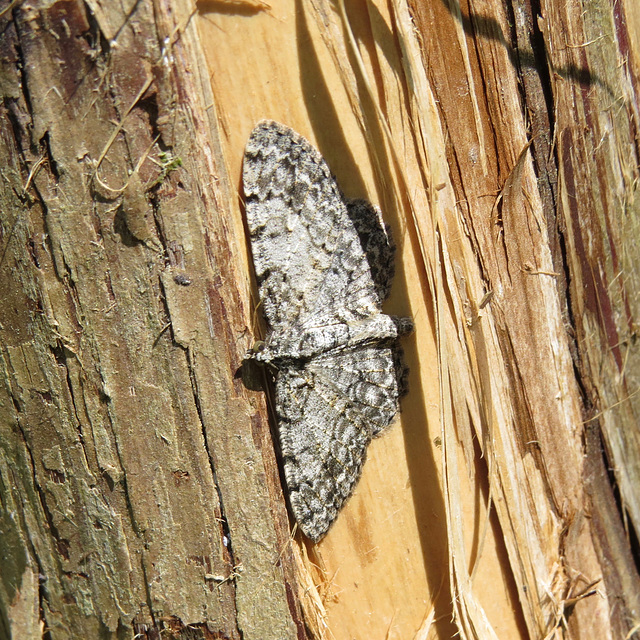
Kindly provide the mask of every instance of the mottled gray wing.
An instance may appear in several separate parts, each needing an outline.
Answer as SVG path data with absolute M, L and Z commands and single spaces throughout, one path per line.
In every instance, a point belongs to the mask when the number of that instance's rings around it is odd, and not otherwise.
M 315 542 L 324 536 L 359 479 L 369 441 L 390 424 L 398 409 L 398 387 L 393 350 L 385 347 L 365 347 L 356 351 L 344 350 L 315 358 L 303 368 L 278 371 L 276 382 L 277 411 L 279 420 L 279 434 L 286 481 L 293 512 L 303 532 Z
M 384 301 L 389 295 L 394 273 L 394 265 L 395 249 L 388 226 L 383 221 L 380 209 L 362 198 L 347 201 L 348 212 L 358 235 L 368 263 L 379 300 Z
M 370 214 L 371 208 L 358 202 L 348 208 L 342 194 L 325 161 L 307 140 L 289 128 L 272 121 L 262 121 L 253 131 L 246 146 L 243 173 L 247 220 L 251 241 L 254 264 L 265 316 L 273 329 L 285 328 L 289 331 L 339 322 L 350 322 L 380 312 L 381 293 L 386 289 L 375 284 L 355 226 L 349 215 L 359 211 Z

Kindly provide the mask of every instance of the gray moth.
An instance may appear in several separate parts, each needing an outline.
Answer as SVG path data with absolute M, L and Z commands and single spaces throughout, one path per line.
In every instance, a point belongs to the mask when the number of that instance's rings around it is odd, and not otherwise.
M 397 343 L 399 336 L 412 330 L 411 319 L 391 317 L 382 313 L 382 303 L 388 295 L 393 275 L 394 248 L 379 210 L 364 200 L 346 200 L 321 154 L 304 138 L 283 124 L 263 120 L 252 131 L 246 147 L 243 169 L 246 214 L 257 283 L 268 331 L 265 341 L 247 354 L 246 364 L 260 363 L 274 373 L 278 437 L 290 507 L 303 533 L 315 543 L 323 537 L 357 484 L 370 440 L 383 432 L 399 410 L 399 399 L 406 387 L 406 372 Z

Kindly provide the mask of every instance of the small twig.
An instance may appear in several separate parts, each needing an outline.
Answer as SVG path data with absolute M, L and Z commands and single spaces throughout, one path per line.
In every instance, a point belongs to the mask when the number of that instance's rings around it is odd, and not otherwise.
M 144 84 L 130 105 L 112 133 L 100 156 L 95 165 L 93 175 L 91 176 L 92 180 L 95 177 L 100 166 L 111 146 L 122 129 L 127 118 L 133 109 L 150 86 L 153 81 L 152 76 L 148 76 Z

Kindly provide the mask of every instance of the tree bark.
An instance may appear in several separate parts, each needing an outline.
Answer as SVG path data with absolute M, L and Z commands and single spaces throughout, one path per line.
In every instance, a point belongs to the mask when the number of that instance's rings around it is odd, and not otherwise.
M 142 637 L 399 639 L 416 638 L 625 638 L 640 616 L 640 583 L 633 543 L 640 531 L 637 326 L 640 255 L 638 251 L 638 80 L 640 76 L 640 11 L 632 0 L 567 3 L 427 2 L 233 1 L 100 3 L 95 0 L 24 0 L 0 5 L 0 199 L 0 332 L 3 384 L 0 389 L 0 638 Z M 360 484 L 326 538 L 315 546 L 290 529 L 263 393 L 245 389 L 238 375 L 243 355 L 261 333 L 243 226 L 240 179 L 243 148 L 256 121 L 273 117 L 303 134 L 319 148 L 348 197 L 365 197 L 380 206 L 398 244 L 395 282 L 387 312 L 415 319 L 416 333 L 403 343 L 411 376 L 399 423 L 371 444 Z
M 169 630 L 177 637 L 296 638 L 297 607 L 292 596 L 287 521 L 266 420 L 236 376 L 247 340 L 241 338 L 250 321 L 244 264 L 240 261 L 239 234 L 229 218 L 232 191 L 207 106 L 211 98 L 189 6 L 178 3 L 99 3 L 70 1 L 13 3 L 2 15 L 3 103 L 2 131 L 3 295 L 2 546 L 3 637 L 32 638 L 158 637 Z

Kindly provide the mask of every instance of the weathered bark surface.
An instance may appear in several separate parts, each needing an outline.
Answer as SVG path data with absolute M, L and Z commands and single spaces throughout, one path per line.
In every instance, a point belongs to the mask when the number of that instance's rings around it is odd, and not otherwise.
M 640 11 L 635 0 L 550 3 L 350 2 L 329 0 L 200 2 L 197 9 L 177 1 L 101 3 L 94 0 L 30 1 L 1 6 L 0 232 L 2 376 L 0 426 L 0 637 L 29 638 L 157 637 L 161 630 L 188 637 L 404 640 L 408 638 L 624 638 L 640 617 L 640 584 L 630 541 L 640 531 L 637 320 L 639 299 L 638 147 L 640 56 Z M 242 151 L 251 128 L 261 118 L 275 118 L 298 130 L 319 147 L 348 197 L 366 197 L 381 206 L 398 245 L 397 272 L 388 312 L 415 318 L 416 334 L 403 345 L 412 376 L 400 423 L 371 445 L 360 485 L 327 537 L 315 547 L 289 531 L 262 393 L 246 391 L 235 374 L 256 334 L 239 194 Z
M 494 2 L 464 3 L 459 14 L 452 4 L 414 3 L 416 21 L 431 82 L 449 140 L 448 151 L 456 197 L 481 268 L 479 274 L 494 296 L 489 306 L 499 351 L 481 362 L 492 346 L 480 322 L 461 348 L 470 351 L 482 375 L 480 419 L 471 422 L 489 460 L 496 507 L 530 636 L 546 637 L 567 628 L 572 637 L 625 637 L 640 613 L 638 575 L 621 519 L 626 516 L 637 533 L 640 444 L 637 397 L 638 355 L 634 337 L 637 320 L 640 255 L 638 251 L 638 4 L 594 1 L 579 3 L 516 3 L 502 8 Z M 601 441 L 621 495 L 624 516 L 617 511 L 605 469 Z M 504 374 L 508 403 L 491 396 L 492 382 Z M 462 406 L 456 414 L 459 429 L 468 410 Z M 459 241 L 452 234 L 449 250 Z M 494 414 L 499 403 L 507 410 Z
M 162 628 L 174 637 L 293 638 L 297 636 L 292 576 L 286 577 L 288 527 L 266 421 L 254 414 L 253 401 L 234 376 L 250 338 L 247 279 L 229 209 L 236 192 L 227 177 L 208 107 L 212 101 L 187 3 L 100 3 L 67 0 L 58 2 L 23 2 L 1 15 L 2 102 L 1 133 L 2 286 L 1 332 L 3 384 L 0 447 L 3 638 L 35 638 L 48 631 L 50 638 L 160 637 Z

